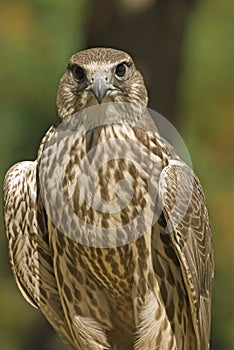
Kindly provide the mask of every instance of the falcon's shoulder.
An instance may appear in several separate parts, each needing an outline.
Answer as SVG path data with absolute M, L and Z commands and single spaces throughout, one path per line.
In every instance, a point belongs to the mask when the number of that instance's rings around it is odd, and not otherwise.
M 199 180 L 191 169 L 184 163 L 178 160 L 171 160 L 168 165 L 162 171 L 159 181 L 159 199 L 166 224 L 165 229 L 171 239 L 172 245 L 179 261 L 189 299 L 192 318 L 195 331 L 202 349 L 207 349 L 209 343 L 210 331 L 210 321 L 211 298 L 214 270 L 212 238 L 208 212 L 203 191 Z
M 34 306 L 38 308 L 38 300 L 37 295 L 39 296 L 38 286 L 30 283 L 30 276 L 33 271 L 30 271 L 33 265 L 29 265 L 29 260 L 32 254 L 32 243 L 29 235 L 36 229 L 32 226 L 34 222 L 32 213 L 36 213 L 36 187 L 35 174 L 36 166 L 35 162 L 26 161 L 24 162 L 18 163 L 11 167 L 6 174 L 4 182 L 4 214 L 6 231 L 9 247 L 9 253 L 12 269 L 18 286 L 25 299 Z

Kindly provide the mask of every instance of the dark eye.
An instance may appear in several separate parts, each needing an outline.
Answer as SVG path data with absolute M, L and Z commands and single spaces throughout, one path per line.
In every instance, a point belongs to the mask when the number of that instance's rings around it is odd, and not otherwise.
M 126 72 L 126 67 L 125 63 L 122 63 L 118 64 L 115 70 L 115 75 L 119 77 L 124 77 L 124 76 Z
M 80 81 L 84 79 L 85 77 L 85 73 L 83 68 L 79 66 L 74 66 L 72 70 L 73 76 L 75 79 L 76 80 Z

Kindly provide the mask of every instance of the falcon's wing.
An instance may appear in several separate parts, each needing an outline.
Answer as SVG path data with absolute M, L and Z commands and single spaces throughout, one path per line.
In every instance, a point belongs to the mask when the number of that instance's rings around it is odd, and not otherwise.
M 20 290 L 27 301 L 34 306 L 40 309 L 61 337 L 70 348 L 74 349 L 70 342 L 71 336 L 68 328 L 66 324 L 58 293 L 56 281 L 54 275 L 50 248 L 48 244 L 48 236 L 45 217 L 42 205 L 38 199 L 37 172 L 37 161 L 32 162 L 22 162 L 15 165 L 9 170 L 5 178 L 4 185 L 4 210 L 6 233 L 9 245 L 9 252 L 11 265 L 15 279 Z
M 169 235 L 176 254 L 181 266 L 184 281 L 187 291 L 189 299 L 192 318 L 195 331 L 200 349 L 209 349 L 210 330 L 211 298 L 214 270 L 212 240 L 208 214 L 203 191 L 198 179 L 190 168 L 181 161 L 176 160 L 174 161 L 169 161 L 169 165 L 163 169 L 159 182 L 159 197 L 165 220 L 167 225 L 166 230 Z

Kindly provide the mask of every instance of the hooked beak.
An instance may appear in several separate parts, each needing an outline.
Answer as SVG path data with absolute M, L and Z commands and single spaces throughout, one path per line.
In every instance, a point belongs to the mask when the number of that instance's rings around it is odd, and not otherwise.
M 100 74 L 96 76 L 93 83 L 89 85 L 86 89 L 87 91 L 91 91 L 97 100 L 100 105 L 107 94 L 108 92 L 109 91 L 117 89 L 111 84 L 107 82 L 105 76 L 104 76 Z

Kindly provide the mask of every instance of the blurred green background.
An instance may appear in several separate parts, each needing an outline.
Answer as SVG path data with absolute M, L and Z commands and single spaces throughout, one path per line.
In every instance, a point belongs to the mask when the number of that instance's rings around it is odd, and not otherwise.
M 150 99 L 150 106 L 163 114 L 172 121 L 182 136 L 190 152 L 194 168 L 201 180 L 205 191 L 212 224 L 216 267 L 212 315 L 212 336 L 211 349 L 234 350 L 234 226 L 231 219 L 234 214 L 234 39 L 234 0 L 197 0 L 143 0 L 127 1 L 121 0 L 109 1 L 35 0 L 11 1 L 0 3 L 0 161 L 0 179 L 2 183 L 6 171 L 14 162 L 35 158 L 40 140 L 47 129 L 56 119 L 56 108 L 55 104 L 57 84 L 65 68 L 67 60 L 72 53 L 89 46 L 108 45 L 124 49 L 132 53 L 142 71 L 151 92 Z M 5 350 L 50 349 L 65 349 L 39 313 L 24 301 L 13 280 L 8 263 L 7 246 L 1 216 L 0 231 L 0 349 Z

